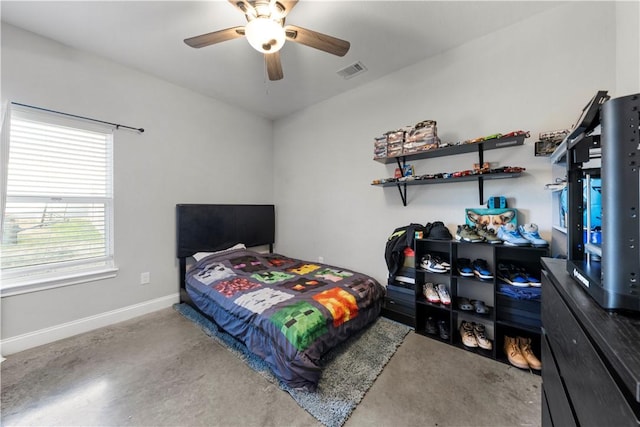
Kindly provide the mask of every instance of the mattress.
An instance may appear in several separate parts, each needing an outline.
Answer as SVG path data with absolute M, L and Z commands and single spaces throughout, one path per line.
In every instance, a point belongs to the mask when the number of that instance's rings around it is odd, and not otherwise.
M 274 253 L 264 254 L 245 249 L 238 249 L 209 255 L 201 259 L 186 274 L 186 289 L 196 307 L 211 318 L 224 330 L 245 344 L 249 350 L 266 361 L 278 378 L 288 386 L 297 389 L 315 390 L 321 375 L 320 360 L 325 353 L 367 326 L 379 316 L 385 292 L 384 288 L 374 279 L 361 273 L 329 265 L 301 260 Z

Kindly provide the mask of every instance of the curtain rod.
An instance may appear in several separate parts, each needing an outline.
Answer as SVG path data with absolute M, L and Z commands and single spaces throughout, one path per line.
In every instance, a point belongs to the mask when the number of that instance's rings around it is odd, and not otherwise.
M 15 102 L 11 102 L 11 104 L 30 108 L 43 111 L 72 117 L 85 120 L 106 124 L 113 126 L 117 129 L 124 128 L 134 130 L 138 132 L 143 133 L 145 128 L 137 128 L 115 123 L 105 121 L 77 115 L 57 111 L 44 108 Z

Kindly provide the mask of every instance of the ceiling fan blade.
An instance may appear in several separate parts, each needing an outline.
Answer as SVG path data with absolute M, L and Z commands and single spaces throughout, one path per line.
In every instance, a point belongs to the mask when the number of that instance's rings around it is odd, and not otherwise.
M 246 15 L 251 15 L 256 16 L 256 12 L 254 8 L 248 1 L 242 0 L 228 0 L 232 5 Z
M 282 7 L 283 11 L 281 14 L 282 18 L 286 17 L 289 12 L 295 7 L 298 2 L 298 0 L 278 0 L 275 2 L 279 3 Z
M 264 54 L 265 60 L 268 76 L 271 81 L 281 80 L 283 77 L 283 72 L 281 63 L 280 58 L 280 52 L 274 52 L 276 53 Z
M 185 39 L 184 42 L 188 45 L 194 48 L 202 48 L 210 45 L 245 36 L 244 27 L 240 26 L 217 31 L 193 37 Z
M 291 25 L 287 25 L 285 29 L 287 41 L 288 40 L 321 50 L 338 56 L 344 56 L 348 51 L 350 47 L 350 42 L 304 28 Z

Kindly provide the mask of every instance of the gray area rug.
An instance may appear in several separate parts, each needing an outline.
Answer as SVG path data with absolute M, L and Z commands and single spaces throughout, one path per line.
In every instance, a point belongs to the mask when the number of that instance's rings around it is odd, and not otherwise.
M 224 332 L 220 332 L 214 324 L 191 307 L 185 304 L 177 304 L 173 307 L 185 317 L 201 326 L 204 332 L 216 340 L 268 380 L 288 392 L 299 405 L 327 427 L 339 427 L 343 425 L 411 329 L 403 324 L 381 317 L 361 333 L 327 353 L 321 361 L 323 373 L 316 392 L 309 392 L 291 389 L 277 379 L 273 374 L 267 364 L 248 350 L 243 344 Z

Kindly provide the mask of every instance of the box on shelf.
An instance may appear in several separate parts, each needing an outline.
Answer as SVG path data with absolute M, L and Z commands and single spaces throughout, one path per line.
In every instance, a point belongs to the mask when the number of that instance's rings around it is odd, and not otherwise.
M 550 156 L 561 143 L 570 132 L 567 128 L 563 130 L 560 130 L 545 132 L 539 134 L 539 140 L 535 144 L 535 156 Z
M 387 157 L 393 157 L 401 155 L 403 152 L 403 143 L 404 142 L 401 141 L 397 142 L 388 142 L 387 149 Z
M 436 137 L 431 137 L 422 140 L 414 141 L 405 141 L 403 145 L 403 152 L 406 154 L 410 154 L 429 150 L 434 149 L 439 147 L 439 139 Z
M 426 120 L 417 124 L 408 131 L 405 136 L 404 152 L 408 154 L 434 149 L 439 147 L 439 139 L 437 136 L 436 122 L 432 120 Z
M 435 123 L 434 125 L 421 127 L 422 128 L 414 128 L 409 131 L 405 137 L 405 141 L 414 142 L 426 140 L 432 140 L 437 137 L 437 133 Z
M 401 130 L 397 130 L 399 131 L 392 131 L 385 134 L 387 138 L 387 143 L 398 143 L 396 142 L 403 143 L 404 139 L 405 131 Z
M 374 159 L 387 157 L 387 140 L 386 136 L 382 136 L 374 138 Z
M 495 231 L 502 225 L 509 223 L 512 223 L 517 226 L 517 213 L 516 209 L 508 208 L 465 208 L 466 225 L 467 224 L 473 227 L 477 225 L 481 225 L 485 226 L 489 229 Z

